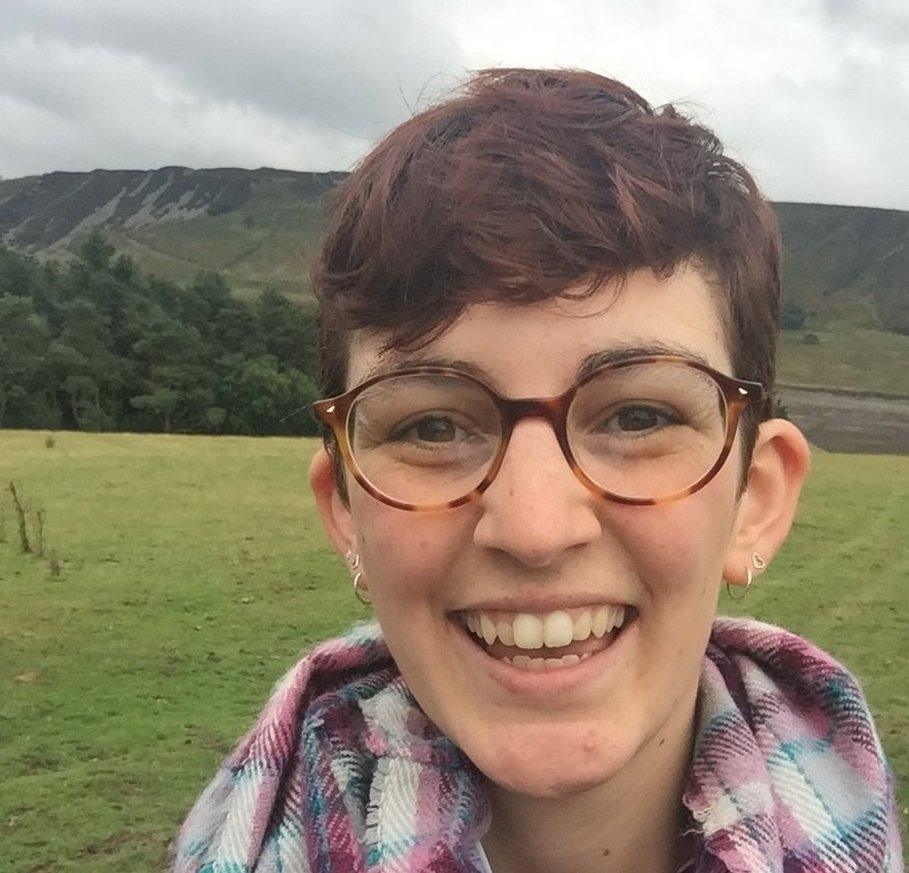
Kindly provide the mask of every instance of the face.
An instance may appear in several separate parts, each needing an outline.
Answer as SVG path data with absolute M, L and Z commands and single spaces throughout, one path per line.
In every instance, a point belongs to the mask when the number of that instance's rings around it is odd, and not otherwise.
M 673 738 L 680 742 L 690 729 L 695 695 L 727 551 L 735 528 L 740 462 L 738 439 L 723 469 L 699 493 L 659 506 L 630 506 L 606 501 L 590 492 L 572 473 L 548 422 L 528 417 L 517 424 L 496 481 L 477 499 L 457 508 L 425 513 L 400 510 L 376 501 L 349 476 L 350 512 L 336 508 L 360 558 L 375 610 L 391 651 L 411 691 L 428 716 L 499 787 L 537 797 L 562 797 L 607 781 Z M 585 300 L 560 300 L 523 306 L 474 305 L 447 332 L 419 353 L 467 361 L 484 371 L 486 383 L 508 398 L 559 395 L 572 385 L 577 367 L 587 355 L 617 346 L 659 344 L 697 355 L 717 370 L 731 374 L 731 363 L 713 291 L 699 273 L 688 268 L 661 282 L 649 270 L 632 274 L 618 299 L 609 287 Z M 625 608 L 626 621 L 620 630 L 606 635 L 606 649 L 568 667 L 523 671 L 490 655 L 464 626 L 470 614 L 508 623 L 520 613 L 544 618 L 561 610 L 583 624 L 586 607 L 594 614 L 603 606 Z M 358 384 L 377 363 L 382 336 L 357 335 L 351 351 L 349 385 Z

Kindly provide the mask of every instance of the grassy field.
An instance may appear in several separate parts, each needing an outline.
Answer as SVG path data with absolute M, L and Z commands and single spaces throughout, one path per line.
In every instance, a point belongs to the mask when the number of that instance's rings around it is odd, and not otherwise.
M 63 557 L 60 577 L 51 577 L 47 561 L 17 552 L 17 531 L 7 506 L 0 555 L 0 847 L 0 870 L 35 873 L 162 870 L 166 846 L 193 800 L 238 736 L 249 727 L 273 683 L 305 646 L 368 614 L 352 597 L 343 567 L 327 546 L 305 479 L 315 440 L 60 433 L 50 449 L 42 432 L 0 432 L 0 486 L 13 478 L 35 507 L 44 507 L 47 544 Z M 909 517 L 909 458 L 819 455 L 792 538 L 743 605 L 748 612 L 806 635 L 831 651 L 862 678 L 893 766 L 902 778 L 900 808 L 909 806 L 909 704 L 907 700 L 906 522 Z M 722 611 L 738 612 L 724 596 Z
M 824 388 L 862 393 L 868 392 L 909 398 L 909 337 L 876 330 L 840 327 L 825 331 L 783 331 L 780 337 L 778 383 L 796 387 Z M 813 334 L 819 341 L 815 344 L 805 344 L 805 334 Z

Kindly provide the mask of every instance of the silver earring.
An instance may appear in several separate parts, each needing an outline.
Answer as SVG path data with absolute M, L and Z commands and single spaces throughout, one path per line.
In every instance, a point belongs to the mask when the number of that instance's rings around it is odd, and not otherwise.
M 367 605 L 372 602 L 366 592 L 369 590 L 360 584 L 364 573 L 360 570 L 360 558 L 359 554 L 354 554 L 349 549 L 344 556 L 350 565 L 352 573 L 354 571 L 353 584 L 354 594 L 361 603 Z
M 767 566 L 767 561 L 759 552 L 753 552 L 751 559 L 751 566 L 746 567 L 746 583 L 741 594 L 735 596 L 732 592 L 732 587 L 728 581 L 726 583 L 727 592 L 731 599 L 738 601 L 744 599 L 752 585 L 756 574 L 762 572 Z

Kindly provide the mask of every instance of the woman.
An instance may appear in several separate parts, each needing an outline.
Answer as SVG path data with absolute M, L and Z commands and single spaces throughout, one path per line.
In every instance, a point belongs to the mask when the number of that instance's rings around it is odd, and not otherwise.
M 666 107 L 659 113 L 621 83 L 580 71 L 493 70 L 478 74 L 462 93 L 400 125 L 365 160 L 339 189 L 314 281 L 320 302 L 325 397 L 315 408 L 328 427 L 324 446 L 311 462 L 310 480 L 328 537 L 348 563 L 357 595 L 372 602 L 377 621 L 317 647 L 286 675 L 260 719 L 197 802 L 176 844 L 176 871 L 402 871 L 890 871 L 902 869 L 891 783 L 870 716 L 854 679 L 826 654 L 780 629 L 750 621 L 714 620 L 720 584 L 746 591 L 771 562 L 789 530 L 810 456 L 804 438 L 790 422 L 770 417 L 780 280 L 776 221 L 745 169 L 724 155 L 712 134 Z

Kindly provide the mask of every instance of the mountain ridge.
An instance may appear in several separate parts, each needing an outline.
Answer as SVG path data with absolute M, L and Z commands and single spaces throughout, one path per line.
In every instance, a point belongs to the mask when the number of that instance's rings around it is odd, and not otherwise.
M 120 170 L 64 171 L 0 181 L 0 244 L 42 259 L 70 259 L 85 235 L 100 228 L 118 250 L 130 256 L 143 269 L 183 283 L 206 270 L 220 271 L 240 294 L 255 294 L 269 286 L 293 295 L 308 293 L 307 263 L 323 234 L 322 197 L 348 174 L 341 172 L 308 172 L 262 167 L 253 170 L 231 167 L 199 169 L 173 165 L 150 170 Z M 909 333 L 909 211 L 862 206 L 774 201 L 784 239 L 784 300 L 813 314 L 817 324 L 834 323 Z
M 264 167 L 253 170 L 229 167 L 202 169 L 171 165 L 151 170 L 95 170 L 87 172 L 55 171 L 47 174 L 0 181 L 0 243 L 34 254 L 39 251 L 54 251 L 71 242 L 76 235 L 103 226 L 138 228 L 173 220 L 187 220 L 205 215 L 213 216 L 235 210 L 244 205 L 253 193 L 253 185 L 262 179 L 292 185 L 300 197 L 318 197 L 333 185 L 337 174 L 287 171 Z M 79 192 L 92 187 L 81 198 L 73 199 Z M 74 204 L 82 209 L 60 209 Z

